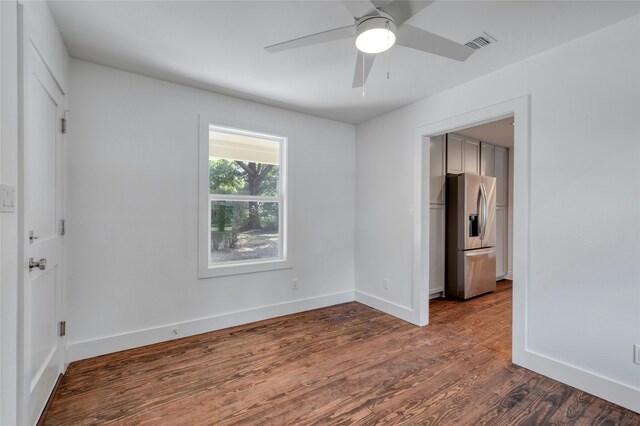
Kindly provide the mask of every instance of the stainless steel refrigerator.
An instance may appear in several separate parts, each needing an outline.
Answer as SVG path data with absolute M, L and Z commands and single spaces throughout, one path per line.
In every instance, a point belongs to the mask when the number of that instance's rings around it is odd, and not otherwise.
M 465 173 L 464 174 L 447 176 L 446 208 L 445 291 L 446 296 L 462 299 L 466 299 L 496 290 L 496 258 L 495 254 L 496 236 L 496 178 Z

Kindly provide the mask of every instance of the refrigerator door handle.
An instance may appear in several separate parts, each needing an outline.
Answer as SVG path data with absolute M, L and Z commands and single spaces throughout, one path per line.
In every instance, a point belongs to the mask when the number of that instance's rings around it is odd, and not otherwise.
M 482 240 L 483 224 L 482 226 L 483 221 L 483 217 L 482 216 L 484 212 L 484 208 L 483 207 L 484 203 L 483 198 L 481 187 L 479 187 L 478 190 L 476 207 L 478 215 L 478 226 L 479 236 Z
M 480 185 L 480 190 L 482 195 L 483 213 L 482 211 L 481 233 L 480 237 L 483 241 L 485 237 L 486 227 L 487 221 L 489 213 L 488 202 L 488 198 L 486 193 L 486 189 L 483 182 Z
M 470 257 L 481 256 L 493 253 L 495 253 L 495 248 L 490 248 L 486 249 L 477 249 L 466 251 L 464 252 L 466 257 Z

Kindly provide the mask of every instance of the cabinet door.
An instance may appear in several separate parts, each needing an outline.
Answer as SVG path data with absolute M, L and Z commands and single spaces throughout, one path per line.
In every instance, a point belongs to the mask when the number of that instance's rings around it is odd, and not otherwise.
M 508 255 L 508 234 L 507 211 L 507 207 L 497 207 L 496 210 L 496 278 L 500 279 L 505 277 L 507 273 Z
M 447 167 L 447 173 L 456 174 L 464 173 L 464 137 L 452 134 L 447 134 L 447 155 L 446 159 Z
M 488 176 L 495 177 L 494 158 L 494 146 L 490 144 L 485 142 L 481 142 L 480 155 L 480 174 L 484 176 Z
M 495 146 L 495 166 L 496 188 L 496 204 L 499 206 L 506 206 L 508 199 L 508 151 L 506 148 Z
M 464 145 L 464 173 L 479 174 L 479 158 L 480 154 L 479 149 L 479 142 L 469 138 L 465 138 Z
M 430 203 L 440 204 L 444 204 L 445 200 L 445 184 L 446 166 L 445 147 L 444 136 L 430 137 Z
M 429 245 L 429 294 L 432 294 L 444 291 L 445 279 L 445 206 L 441 204 L 430 204 Z

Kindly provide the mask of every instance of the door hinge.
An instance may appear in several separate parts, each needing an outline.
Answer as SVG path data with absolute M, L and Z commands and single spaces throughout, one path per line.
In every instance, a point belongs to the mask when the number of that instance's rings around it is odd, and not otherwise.
M 66 231 L 66 223 L 65 219 L 62 219 L 60 222 L 60 235 L 65 235 Z
M 59 335 L 61 336 L 65 336 L 66 334 L 66 321 L 61 321 L 59 324 Z
M 68 122 L 67 115 L 69 111 L 70 110 L 65 110 L 61 119 L 61 128 L 60 126 L 61 133 L 66 134 L 68 130 L 67 127 Z

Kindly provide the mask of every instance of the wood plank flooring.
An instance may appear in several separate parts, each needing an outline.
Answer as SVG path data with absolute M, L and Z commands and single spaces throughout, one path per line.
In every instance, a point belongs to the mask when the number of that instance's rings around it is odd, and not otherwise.
M 120 425 L 143 424 L 211 424 L 220 425 L 243 424 L 303 425 L 318 424 L 383 424 L 504 425 L 517 424 L 640 425 L 640 415 L 530 371 L 511 364 L 511 282 L 502 281 L 495 292 L 469 301 L 433 300 L 430 305 L 431 321 L 428 327 L 420 328 L 354 302 L 218 331 L 72 363 L 52 400 L 49 411 L 41 423 L 48 425 L 108 424 Z

